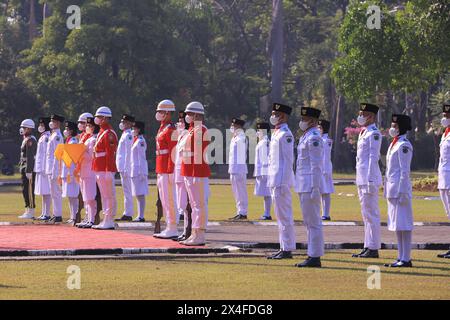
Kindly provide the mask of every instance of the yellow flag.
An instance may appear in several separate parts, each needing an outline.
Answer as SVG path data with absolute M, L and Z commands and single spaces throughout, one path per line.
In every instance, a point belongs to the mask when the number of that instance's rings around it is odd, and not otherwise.
M 72 164 L 72 163 L 77 164 L 81 159 L 86 147 L 84 144 L 59 144 L 56 149 L 54 153 L 57 160 L 63 161 L 65 165 L 69 168 Z

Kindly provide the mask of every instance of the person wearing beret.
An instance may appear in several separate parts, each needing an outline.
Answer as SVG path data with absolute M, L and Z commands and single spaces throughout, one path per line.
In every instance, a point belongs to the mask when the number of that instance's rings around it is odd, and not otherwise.
M 279 232 L 280 250 L 272 255 L 267 259 L 292 259 L 292 250 L 296 250 L 296 241 L 292 205 L 292 198 L 291 189 L 294 185 L 295 178 L 293 169 L 294 165 L 294 137 L 287 124 L 289 117 L 292 112 L 292 108 L 286 105 L 274 102 L 270 119 L 270 123 L 275 127 L 270 144 L 269 150 L 268 182 L 268 186 L 271 190 L 272 199 L 274 206 L 274 210 L 277 220 Z
M 384 192 L 387 200 L 388 212 L 388 230 L 396 232 L 398 244 L 398 258 L 394 263 L 384 265 L 388 267 L 412 267 L 411 258 L 411 248 L 413 224 L 412 197 L 412 185 L 410 179 L 410 169 L 413 152 L 413 148 L 407 137 L 407 132 L 411 130 L 411 119 L 407 115 L 399 114 L 392 115 L 392 122 L 389 134 L 393 139 L 387 152 L 386 163 L 386 171 Z
M 124 211 L 121 217 L 115 220 L 117 221 L 131 221 L 134 213 L 132 194 L 132 183 L 130 174 L 131 170 L 130 166 L 131 150 L 133 142 L 133 137 L 131 131 L 132 126 L 135 121 L 135 116 L 124 114 L 119 125 L 119 129 L 123 132 L 120 138 L 117 151 L 116 162 L 117 169 L 120 174 L 122 189 L 124 196 Z
M 376 119 L 379 108 L 375 105 L 366 103 L 361 103 L 360 108 L 359 115 L 357 119 L 358 124 L 362 129 L 359 135 L 357 146 L 356 167 L 356 181 L 364 225 L 364 248 L 360 253 L 351 255 L 356 258 L 379 258 L 378 250 L 381 248 L 381 240 L 379 198 L 379 190 L 382 183 L 382 178 L 379 164 L 382 136 L 376 125 Z
M 450 104 L 446 102 L 443 106 L 443 117 L 441 120 L 441 124 L 445 131 L 441 138 L 440 149 L 440 157 L 438 171 L 438 187 L 443 205 L 448 218 L 450 219 Z M 448 252 L 438 255 L 439 258 L 445 258 L 450 259 L 450 249 Z
M 79 217 L 77 217 L 79 206 L 79 202 L 78 198 L 80 191 L 79 185 L 76 180 L 74 175 L 75 165 L 73 162 L 69 168 L 68 168 L 61 159 L 60 164 L 61 170 L 62 196 L 64 198 L 68 198 L 69 202 L 70 218 L 66 223 L 74 226 L 79 222 Z M 69 121 L 65 121 L 65 129 L 63 133 L 66 140 L 65 143 L 68 144 L 78 144 L 79 142 L 78 138 L 77 125 L 76 123 Z
M 324 152 L 323 163 L 322 186 L 322 220 L 327 221 L 331 220 L 330 214 L 331 202 L 331 196 L 335 191 L 334 187 L 332 173 L 333 175 L 333 167 L 331 157 L 332 148 L 333 144 L 333 140 L 329 138 L 330 121 L 325 120 L 319 120 L 318 127 L 321 133 L 323 142 Z
M 50 119 L 49 127 L 52 131 L 47 145 L 45 169 L 46 176 L 48 176 L 53 209 L 51 218 L 47 216 L 41 218 L 42 221 L 48 221 L 52 223 L 62 223 L 62 191 L 60 183 L 59 185 L 60 173 L 60 164 L 55 155 L 55 151 L 58 145 L 64 143 L 64 140 L 60 129 L 65 120 L 64 117 L 53 114 Z
M 247 176 L 248 171 L 246 162 L 248 145 L 245 133 L 243 129 L 245 122 L 244 120 L 233 118 L 230 130 L 233 136 L 230 143 L 229 160 L 228 159 L 229 168 L 228 172 L 230 176 L 232 189 L 236 204 L 236 215 L 230 219 L 235 221 L 240 220 L 246 220 L 248 212 Z
M 35 191 L 35 195 L 42 196 L 42 203 L 41 214 L 36 220 L 40 220 L 45 217 L 50 217 L 51 201 L 50 188 L 48 176 L 47 176 L 45 171 L 47 146 L 49 142 L 50 138 L 50 131 L 49 125 L 50 121 L 50 117 L 41 117 L 39 120 L 38 131 L 40 135 L 37 145 L 37 149 L 34 170 L 36 174 Z
M 295 190 L 299 197 L 303 220 L 307 230 L 308 247 L 307 258 L 304 262 L 296 264 L 297 267 L 312 267 L 317 268 L 321 267 L 321 258 L 324 254 L 324 242 L 321 215 L 321 196 L 323 192 L 322 185 L 322 179 L 324 158 L 323 141 L 318 126 L 318 122 L 321 112 L 320 110 L 308 107 L 301 107 L 301 119 L 299 126 L 303 134 L 299 141 L 297 149 L 298 153 L 296 169 L 296 179 Z
M 261 122 L 257 124 L 257 133 L 258 141 L 255 152 L 255 165 L 254 170 L 255 184 L 254 195 L 264 197 L 264 214 L 260 218 L 260 220 L 272 220 L 271 213 L 272 201 L 270 189 L 267 184 L 269 159 L 269 152 L 270 140 L 268 134 L 270 131 L 270 124 L 268 123 Z
M 148 194 L 148 164 L 146 154 L 147 148 L 147 144 L 144 137 L 145 131 L 145 123 L 136 120 L 132 128 L 133 140 L 133 144 L 131 150 L 131 168 L 132 190 L 132 194 L 137 200 L 138 216 L 133 222 L 145 222 L 145 215 L 146 197 Z

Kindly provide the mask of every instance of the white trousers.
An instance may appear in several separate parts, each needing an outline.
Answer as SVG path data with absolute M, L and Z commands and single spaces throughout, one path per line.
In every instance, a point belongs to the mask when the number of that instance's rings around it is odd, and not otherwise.
M 201 229 L 205 230 L 207 226 L 208 220 L 208 200 L 210 191 L 209 190 L 209 178 L 191 177 L 185 177 L 185 181 L 186 187 L 192 210 L 192 228 L 197 229 Z
M 163 208 L 163 212 L 167 227 L 168 225 L 172 226 L 177 225 L 177 217 L 175 199 L 175 191 L 174 174 L 157 174 L 157 186 L 161 202 Z
M 95 199 L 93 200 L 85 200 L 84 203 L 85 208 L 89 222 L 94 223 L 97 210 L 97 203 Z
M 71 197 L 70 196 L 69 201 L 70 219 L 75 220 L 76 218 L 77 213 L 79 208 L 79 199 L 77 198 Z
M 43 195 L 42 198 L 42 208 L 41 215 L 44 216 L 50 216 L 51 204 L 51 200 L 52 200 L 50 195 Z
M 328 193 L 326 194 L 322 194 L 322 215 L 325 217 L 330 217 L 331 198 L 331 195 Z
M 449 219 L 450 219 L 450 195 L 449 197 L 450 190 L 446 189 L 441 189 L 439 191 L 440 193 L 440 197 L 444 207 L 444 209 Z
M 184 221 L 184 225 L 186 229 L 188 223 L 187 212 L 186 207 L 187 209 L 188 199 L 188 195 L 185 183 L 184 182 L 177 182 L 176 185 L 176 197 L 177 217 L 177 222 L 182 214 L 185 218 Z
M 244 215 L 242 216 L 247 216 L 248 212 L 248 198 L 246 182 L 246 174 L 230 174 L 230 178 L 233 192 L 236 203 L 237 214 Z
M 117 210 L 116 192 L 114 182 L 114 173 L 110 172 L 96 172 L 96 180 L 100 191 L 102 203 L 102 210 L 105 218 L 112 219 L 116 216 Z
M 366 192 L 368 186 L 358 186 L 358 192 L 361 208 L 362 216 L 364 224 L 364 231 L 365 235 L 364 242 L 364 247 L 373 250 L 379 250 L 381 247 L 381 236 L 380 215 L 379 204 L 378 200 L 379 196 L 378 193 L 374 194 L 370 194 Z
M 62 189 L 60 185 L 58 183 L 58 179 L 51 179 L 49 178 L 50 191 L 53 208 L 53 217 L 62 217 Z
M 281 186 L 277 187 L 271 188 L 272 196 L 272 201 L 274 205 L 274 210 L 278 225 L 279 231 L 279 235 L 280 249 L 284 251 L 292 251 L 296 250 L 296 240 L 292 207 L 292 196 L 290 188 L 287 186 Z
M 321 201 L 320 197 L 315 199 L 311 199 L 311 193 L 299 193 L 300 204 L 304 223 L 307 229 L 308 249 L 308 256 L 316 258 L 320 257 L 324 255 L 324 239 L 323 235 L 321 215 L 320 211 L 321 207 Z
M 124 197 L 124 210 L 123 215 L 128 216 L 133 216 L 134 209 L 133 207 L 132 186 L 132 180 L 128 173 L 124 176 L 121 172 L 120 176 L 121 178 L 121 183 L 123 191 Z
M 396 233 L 398 244 L 398 260 L 402 261 L 407 262 L 411 260 L 411 253 L 412 235 L 412 231 L 397 231 Z
M 140 196 L 136 196 L 138 212 L 139 216 L 139 218 L 144 219 L 145 215 L 146 197 L 145 195 L 138 195 Z
M 265 196 L 264 199 L 264 216 L 266 217 L 270 217 L 271 215 L 272 197 L 268 196 Z

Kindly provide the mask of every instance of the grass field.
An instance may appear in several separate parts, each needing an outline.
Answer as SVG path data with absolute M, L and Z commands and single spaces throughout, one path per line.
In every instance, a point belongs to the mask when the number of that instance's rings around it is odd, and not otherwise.
M 357 195 L 357 190 L 355 186 L 337 186 L 336 193 L 332 197 L 332 218 L 336 221 L 361 221 L 360 207 Z M 225 220 L 231 217 L 235 214 L 235 206 L 231 189 L 231 186 L 223 185 L 213 185 L 211 188 L 211 196 L 209 206 L 209 219 L 212 221 Z M 23 201 L 22 196 L 18 187 L 2 187 L 0 190 L 0 221 L 18 222 L 17 216 L 23 212 Z M 415 221 L 432 222 L 443 222 L 448 221 L 447 217 L 439 200 L 433 200 L 413 199 L 413 206 Z M 263 211 L 263 203 L 262 198 L 253 196 L 253 186 L 248 186 L 249 198 L 249 219 L 257 220 Z M 151 221 L 155 219 L 156 186 L 150 187 L 150 194 L 147 198 L 146 218 Z M 293 193 L 293 204 L 295 219 L 302 220 L 301 216 L 298 196 Z M 121 187 L 117 187 L 118 205 L 118 215 L 122 214 L 123 206 L 123 196 Z M 380 204 L 382 221 L 387 221 L 386 202 L 384 198 L 380 197 Z M 438 196 L 438 193 L 428 192 L 416 192 L 414 196 Z M 68 204 L 66 199 L 63 204 L 64 216 L 68 218 Z M 37 212 L 40 214 L 41 199 L 37 196 Z
M 410 269 L 394 270 L 382 267 L 383 262 L 391 262 L 395 256 L 395 251 L 383 251 L 383 257 L 389 258 L 376 261 L 364 261 L 352 259 L 349 251 L 333 251 L 324 256 L 322 269 L 299 269 L 292 266 L 295 262 L 303 260 L 304 256 L 297 256 L 293 260 L 271 261 L 261 258 L 179 258 L 174 260 L 108 261 L 53 261 L 19 262 L 4 262 L 0 262 L 0 299 L 185 299 L 187 294 L 192 299 L 237 299 L 241 300 L 258 299 L 450 299 L 450 264 L 446 261 L 437 259 L 434 251 L 414 251 L 415 267 Z M 381 290 L 368 290 L 367 285 L 368 274 L 367 268 L 374 263 L 381 267 Z M 66 285 L 68 277 L 67 268 L 71 265 L 78 265 L 81 271 L 81 290 L 68 290 Z

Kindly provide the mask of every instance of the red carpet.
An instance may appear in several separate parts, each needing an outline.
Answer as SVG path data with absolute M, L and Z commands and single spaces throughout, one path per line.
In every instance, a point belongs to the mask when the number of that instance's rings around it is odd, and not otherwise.
M 171 240 L 164 240 L 153 238 L 151 234 L 147 235 L 142 235 L 129 233 L 122 231 L 100 231 L 88 229 L 84 230 L 67 226 L 51 225 L 53 226 L 0 226 L 0 251 L 21 250 L 64 250 L 87 249 L 145 248 L 159 249 L 180 248 L 189 248 Z

